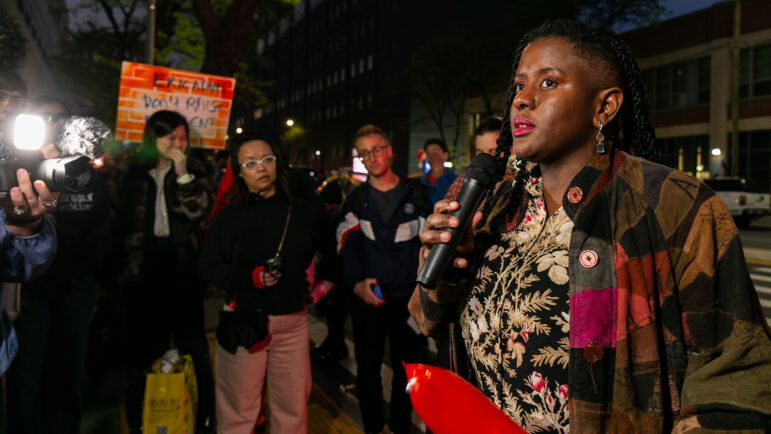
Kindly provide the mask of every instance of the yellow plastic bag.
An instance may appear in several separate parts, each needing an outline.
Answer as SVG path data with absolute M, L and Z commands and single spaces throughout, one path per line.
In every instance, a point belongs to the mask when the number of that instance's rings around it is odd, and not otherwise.
M 195 424 L 195 411 L 197 407 L 197 386 L 192 359 L 189 355 L 184 355 L 175 362 L 170 372 L 164 373 L 162 369 L 163 357 L 152 364 L 152 372 L 147 375 L 143 412 L 143 432 L 149 434 L 194 434 Z

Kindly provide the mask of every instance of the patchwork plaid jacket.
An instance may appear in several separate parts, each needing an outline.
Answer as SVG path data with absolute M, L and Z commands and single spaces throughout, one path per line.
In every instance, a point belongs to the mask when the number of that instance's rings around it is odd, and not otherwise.
M 748 272 L 737 230 L 724 203 L 706 185 L 684 173 L 612 150 L 581 170 L 568 187 L 562 206 L 574 223 L 569 252 L 570 322 L 569 388 L 570 430 L 575 433 L 616 432 L 692 432 L 722 430 L 759 433 L 771 428 L 771 335 Z M 411 312 L 426 335 L 441 333 L 447 323 L 458 318 L 458 301 L 463 299 L 470 281 L 444 282 L 432 291 L 417 287 L 410 303 Z M 477 231 L 502 234 L 507 228 L 490 228 L 488 219 Z M 497 203 L 491 216 L 504 209 L 506 203 Z M 506 180 L 498 188 L 513 188 Z

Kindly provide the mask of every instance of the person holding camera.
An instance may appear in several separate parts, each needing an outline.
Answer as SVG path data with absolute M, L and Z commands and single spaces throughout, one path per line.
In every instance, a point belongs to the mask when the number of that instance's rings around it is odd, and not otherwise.
M 154 361 L 168 349 L 171 336 L 180 354 L 190 354 L 194 363 L 198 388 L 197 431 L 210 432 L 214 427 L 214 389 L 208 345 L 204 329 L 203 295 L 204 287 L 195 275 L 202 232 L 201 224 L 209 211 L 213 200 L 213 192 L 203 162 L 188 156 L 189 127 L 185 118 L 177 112 L 161 110 L 149 117 L 146 123 L 143 139 L 137 154 L 118 167 L 113 177 L 113 196 L 116 201 L 116 221 L 117 239 L 122 242 L 121 274 L 118 278 L 125 290 L 131 366 L 134 374 L 133 382 L 127 393 L 127 421 L 132 430 L 138 430 L 141 425 L 141 405 L 144 394 L 144 374 Z
M 227 302 L 220 313 L 215 360 L 217 416 L 219 432 L 226 434 L 251 432 L 258 419 L 263 397 L 263 384 L 267 381 L 270 397 L 271 433 L 303 433 L 307 431 L 307 402 L 311 388 L 308 319 L 305 304 L 308 288 L 305 272 L 320 246 L 319 224 L 310 204 L 289 194 L 288 171 L 277 141 L 243 133 L 231 145 L 231 164 L 234 180 L 229 193 L 230 204 L 215 217 L 206 235 L 199 266 L 200 276 L 228 293 Z M 318 283 L 330 288 L 334 285 L 329 281 L 335 270 L 329 265 L 335 256 L 332 252 L 321 252 L 317 275 L 324 279 Z
M 53 261 L 56 251 L 56 234 L 52 218 L 46 214 L 50 208 L 54 207 L 59 194 L 51 192 L 43 181 L 32 181 L 26 169 L 16 168 L 17 185 L 8 190 L 8 196 L 0 200 L 0 246 L 0 282 L 23 282 L 41 276 Z M 26 97 L 26 87 L 21 77 L 13 70 L 1 70 L 0 75 L 0 153 L 6 153 L 10 146 L 7 128 L 23 107 Z M 2 292 L 0 295 L 0 375 L 7 370 L 15 356 L 18 348 L 18 339 L 6 311 L 3 307 Z
M 47 212 L 56 202 L 58 194 L 50 191 L 43 181 L 37 180 L 33 184 L 26 169 L 18 169 L 16 173 L 18 186 L 12 187 L 9 192 L 9 198 L 0 199 L 0 274 L 0 280 L 7 282 L 24 282 L 41 275 L 49 267 L 56 253 L 56 237 L 53 220 Z M 6 311 L 2 305 L 2 293 L 0 293 L 0 374 L 6 372 L 18 350 L 18 340 Z
M 81 393 L 90 322 L 96 299 L 96 286 L 94 274 L 103 264 L 109 240 L 110 224 L 106 184 L 100 177 L 92 176 L 86 186 L 78 192 L 65 191 L 58 198 L 58 204 L 52 204 L 51 211 L 55 218 L 58 249 L 52 266 L 39 277 L 25 283 L 20 294 L 21 308 L 14 324 L 20 343 L 16 361 L 8 372 L 7 387 L 8 431 L 16 433 L 40 433 L 44 432 L 79 433 L 82 408 Z M 32 103 L 30 112 L 44 117 L 53 137 L 57 138 L 70 114 L 63 101 L 53 97 L 43 96 Z M 44 159 L 64 158 L 65 152 L 57 139 L 40 148 Z M 102 154 L 102 146 L 96 146 L 88 157 L 95 158 Z

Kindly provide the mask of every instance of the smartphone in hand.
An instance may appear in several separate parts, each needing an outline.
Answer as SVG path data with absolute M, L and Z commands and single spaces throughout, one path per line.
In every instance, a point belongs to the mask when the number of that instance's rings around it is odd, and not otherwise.
M 281 267 L 281 263 L 282 261 L 280 256 L 276 256 L 267 260 L 265 266 L 265 272 L 273 274 L 273 273 L 277 273 L 280 271 Z

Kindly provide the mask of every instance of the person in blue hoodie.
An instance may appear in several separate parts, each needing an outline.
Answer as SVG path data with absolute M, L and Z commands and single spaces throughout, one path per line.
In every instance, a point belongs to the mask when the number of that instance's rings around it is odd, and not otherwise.
M 382 432 L 384 424 L 382 383 L 380 375 L 386 336 L 389 341 L 393 375 L 389 426 L 392 433 L 410 432 L 412 410 L 409 398 L 405 393 L 406 377 L 401 362 L 416 362 L 426 340 L 408 325 L 409 315 L 407 305 L 417 277 L 416 272 L 421 242 L 418 237 L 430 205 L 425 189 L 418 181 L 396 175 L 392 170 L 393 152 L 389 138 L 383 130 L 373 125 L 366 125 L 358 130 L 354 139 L 354 145 L 369 174 L 368 180 L 346 196 L 337 230 L 338 249 L 343 269 L 343 279 L 345 286 L 353 291 L 351 310 L 354 336 L 358 394 L 365 432 Z
M 447 191 L 458 176 L 451 168 L 445 167 L 445 164 L 449 157 L 448 147 L 443 140 L 436 138 L 430 138 L 425 141 L 424 145 L 424 149 L 428 163 L 430 167 L 430 171 L 426 173 L 419 178 L 421 183 L 427 188 L 429 197 L 432 207 L 438 201 L 443 199 Z

